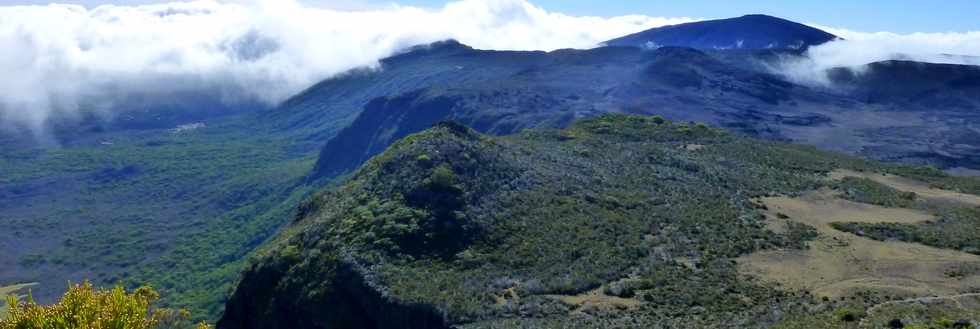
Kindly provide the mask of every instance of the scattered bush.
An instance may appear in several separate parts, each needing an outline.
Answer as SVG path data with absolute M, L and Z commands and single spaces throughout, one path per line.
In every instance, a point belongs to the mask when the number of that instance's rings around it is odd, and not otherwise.
M 846 177 L 837 184 L 836 188 L 842 192 L 845 198 L 853 201 L 889 207 L 911 208 L 916 207 L 917 194 L 913 192 L 908 192 L 900 191 L 867 178 L 850 177 Z
M 556 327 L 715 327 L 727 323 L 747 327 L 777 322 L 771 315 L 810 303 L 821 305 L 823 322 L 845 327 L 864 316 L 860 311 L 833 313 L 839 302 L 785 292 L 772 285 L 740 276 L 734 259 L 759 249 L 802 247 L 817 234 L 813 227 L 792 223 L 782 235 L 768 230 L 761 208 L 751 201 L 763 196 L 791 195 L 827 186 L 826 173 L 838 168 L 873 169 L 875 164 L 802 146 L 751 140 L 692 124 L 666 125 L 655 118 L 609 115 L 580 121 L 562 131 L 529 129 L 519 135 L 497 138 L 450 132 L 439 126 L 400 142 L 372 160 L 327 198 L 318 200 L 320 210 L 297 224 L 311 226 L 284 230 L 298 233 L 290 241 L 312 241 L 303 245 L 305 259 L 344 249 L 385 295 L 404 302 L 439 307 L 450 324 L 481 323 L 502 327 L 536 327 L 533 321 L 547 321 Z M 620 325 L 567 324 L 568 306 L 545 296 L 590 294 L 599 286 L 606 295 L 633 299 L 640 304 L 633 308 L 606 310 L 597 307 L 581 311 L 602 320 L 617 319 Z M 298 271 L 278 280 L 300 286 L 324 283 L 323 275 L 300 275 Z M 691 144 L 708 146 L 701 152 L 687 152 L 678 147 Z M 386 252 L 378 246 L 395 246 L 399 252 Z M 415 160 L 430 156 L 427 165 Z M 432 254 L 432 249 L 452 252 Z
M 185 311 L 176 311 L 164 309 L 156 309 L 152 306 L 159 300 L 159 294 L 150 287 L 141 287 L 128 294 L 121 285 L 110 289 L 97 289 L 88 282 L 71 286 L 58 303 L 46 306 L 36 304 L 30 296 L 23 302 L 12 296 L 6 299 L 10 309 L 8 318 L 0 321 L 0 329 L 66 329 L 83 328 L 106 329 L 189 328 L 189 313 Z M 198 329 L 211 328 L 202 322 L 194 327 Z
M 834 313 L 835 317 L 841 321 L 846 322 L 854 322 L 864 317 L 864 311 L 854 308 L 848 307 L 837 309 Z
M 916 224 L 888 223 L 837 223 L 831 224 L 835 229 L 864 236 L 880 241 L 895 240 L 919 243 L 935 247 L 962 251 L 967 253 L 980 254 L 980 209 L 970 208 L 943 209 L 939 214 L 940 220 Z

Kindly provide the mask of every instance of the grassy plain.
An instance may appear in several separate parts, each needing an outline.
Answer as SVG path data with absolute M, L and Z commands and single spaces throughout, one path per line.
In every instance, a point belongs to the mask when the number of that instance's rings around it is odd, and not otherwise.
M 973 328 L 980 313 L 980 294 L 974 293 L 980 284 L 980 256 L 951 248 L 894 238 L 885 238 L 863 230 L 883 226 L 931 228 L 950 219 L 954 222 L 962 221 L 965 217 L 948 217 L 949 211 L 980 206 L 980 196 L 940 188 L 936 185 L 891 174 L 838 169 L 828 174 L 837 190 L 825 188 L 795 197 L 782 196 L 761 198 L 758 202 L 763 205 L 771 230 L 780 231 L 791 223 L 813 226 L 819 235 L 802 250 L 766 250 L 739 257 L 739 271 L 780 285 L 791 290 L 806 291 L 831 302 L 813 310 L 792 315 L 775 324 L 776 329 L 810 328 Z
M 835 229 L 833 223 L 857 223 L 874 224 L 889 223 L 911 225 L 929 223 L 938 219 L 928 211 L 917 209 L 891 208 L 845 200 L 831 189 L 822 189 L 796 197 L 769 197 L 758 200 L 767 207 L 766 214 L 775 230 L 791 222 L 813 226 L 820 235 L 804 250 L 768 250 L 758 252 L 739 258 L 740 267 L 745 272 L 776 282 L 791 289 L 808 290 L 819 296 L 839 297 L 864 289 L 879 291 L 899 296 L 920 296 L 951 295 L 965 292 L 980 285 L 980 271 L 958 271 L 957 269 L 974 269 L 980 267 L 980 256 L 959 251 L 932 247 L 916 243 L 891 240 L 882 241 L 864 237 L 861 232 L 849 233 Z M 896 176 L 838 170 L 831 174 L 832 179 L 841 180 L 847 177 L 867 178 L 903 192 L 913 192 L 930 202 L 969 204 L 980 200 L 977 196 L 933 188 L 924 183 Z M 954 272 L 959 273 L 955 279 L 950 276 Z

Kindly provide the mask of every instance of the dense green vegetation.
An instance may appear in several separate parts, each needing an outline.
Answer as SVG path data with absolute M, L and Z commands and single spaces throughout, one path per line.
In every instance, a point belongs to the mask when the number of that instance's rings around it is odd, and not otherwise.
M 192 324 L 189 319 L 191 314 L 185 310 L 162 309 L 155 306 L 160 295 L 150 287 L 140 287 L 128 294 L 120 284 L 111 289 L 100 289 L 87 282 L 71 286 L 58 303 L 50 305 L 39 305 L 30 296 L 22 301 L 14 296 L 6 297 L 6 303 L 11 306 L 7 317 L 0 319 L 0 329 L 45 329 L 66 328 L 133 329 L 174 329 L 187 328 L 206 329 L 211 327 L 204 323 Z
M 858 202 L 889 207 L 913 208 L 917 206 L 916 199 L 916 194 L 912 192 L 903 192 L 866 178 L 850 177 L 846 177 L 836 184 L 835 188 L 843 193 L 844 198 Z
M 163 293 L 162 305 L 192 309 L 195 318 L 217 319 L 241 269 L 249 268 L 244 283 L 263 284 L 286 277 L 266 294 L 251 295 L 261 304 L 270 296 L 296 312 L 315 312 L 331 298 L 341 301 L 352 291 L 379 291 L 398 308 L 416 305 L 451 322 L 472 325 L 604 326 L 608 322 L 634 326 L 655 323 L 677 327 L 751 325 L 773 320 L 772 310 L 788 312 L 812 301 L 806 296 L 792 296 L 774 287 L 737 277 L 731 258 L 766 248 L 804 248 L 816 231 L 806 225 L 790 224 L 786 233 L 769 232 L 751 197 L 795 193 L 827 184 L 820 175 L 835 168 L 889 172 L 930 182 L 938 187 L 980 194 L 980 181 L 951 177 L 934 168 L 888 166 L 799 146 L 742 139 L 699 124 L 674 124 L 662 118 L 606 117 L 582 122 L 567 130 L 530 131 L 514 137 L 488 138 L 451 125 L 408 138 L 365 167 L 346 184 L 308 198 L 329 181 L 308 182 L 318 148 L 376 98 L 385 96 L 405 102 L 386 102 L 387 118 L 364 116 L 366 126 L 353 126 L 355 145 L 319 158 L 329 165 L 349 151 L 381 150 L 393 137 L 420 129 L 439 117 L 452 117 L 494 134 L 508 134 L 533 126 L 564 126 L 577 117 L 617 108 L 636 113 L 660 112 L 673 118 L 709 118 L 741 133 L 807 139 L 797 131 L 857 123 L 847 145 L 888 144 L 901 152 L 870 151 L 872 156 L 928 159 L 936 154 L 920 155 L 920 140 L 931 140 L 942 158 L 974 163 L 954 146 L 973 137 L 971 127 L 933 119 L 923 131 L 952 131 L 934 136 L 905 130 L 898 134 L 864 127 L 867 113 L 893 108 L 888 100 L 850 112 L 851 102 L 716 60 L 715 55 L 675 48 L 653 52 L 622 48 L 558 51 L 553 53 L 479 51 L 450 41 L 383 60 L 383 70 L 354 72 L 320 83 L 283 104 L 280 110 L 210 121 L 201 129 L 175 133 L 166 129 L 77 131 L 57 147 L 31 149 L 0 138 L 0 240 L 17 247 L 0 253 L 0 272 L 12 282 L 43 281 L 36 289 L 38 300 L 55 300 L 64 281 L 88 277 L 97 285 L 151 283 Z M 915 227 L 908 239 L 963 249 L 973 247 L 976 223 L 953 212 L 943 222 Z M 623 309 L 594 309 L 552 297 L 580 295 L 598 289 L 642 304 L 626 317 Z M 852 199 L 885 204 L 905 201 L 887 189 L 867 190 L 865 181 L 854 183 Z M 795 98 L 816 113 L 789 113 Z M 271 245 L 262 245 L 292 219 L 295 223 Z M 363 277 L 370 288 L 334 284 Z M 963 74 L 940 74 L 944 81 L 971 77 Z M 425 102 L 412 94 L 433 96 L 438 102 Z M 923 103 L 922 110 L 935 114 L 937 106 Z M 257 249 L 263 252 L 255 261 L 244 260 Z M 362 311 L 336 307 L 332 314 Z M 588 321 L 564 315 L 589 314 Z M 971 95 L 958 89 L 948 96 Z M 256 310 L 273 311 L 267 303 Z
M 52 252 L 21 254 L 18 263 L 30 273 L 93 273 L 97 285 L 151 283 L 165 295 L 160 305 L 191 309 L 195 320 L 216 318 L 241 269 L 289 279 L 272 292 L 298 311 L 311 311 L 346 288 L 330 278 L 362 278 L 396 307 L 418 305 L 453 322 L 476 327 L 507 324 L 552 327 L 638 323 L 743 323 L 749 325 L 772 321 L 771 308 L 791 312 L 804 304 L 821 302 L 738 276 L 730 259 L 763 248 L 804 248 L 814 229 L 801 225 L 779 235 L 765 229 L 764 220 L 750 199 L 757 196 L 796 193 L 828 184 L 821 175 L 838 167 L 911 175 L 945 187 L 969 191 L 973 181 L 954 179 L 934 171 L 883 165 L 800 146 L 739 138 L 703 125 L 673 123 L 658 117 L 607 116 L 583 121 L 566 130 L 533 130 L 513 137 L 489 138 L 450 124 L 404 139 L 365 165 L 343 185 L 307 198 L 317 185 L 303 184 L 314 160 L 313 148 L 303 149 L 284 139 L 265 139 L 262 134 L 244 135 L 219 127 L 181 134 L 124 135 L 105 146 L 31 151 L 14 148 L 1 160 L 7 192 L 30 199 L 36 183 L 55 176 L 65 194 L 53 209 L 15 208 L 5 234 L 23 238 L 57 236 Z M 550 296 L 573 296 L 595 289 L 608 290 L 640 303 L 639 307 L 604 309 L 568 303 Z M 253 262 L 242 260 L 291 217 L 297 220 Z M 567 316 L 571 311 L 591 314 L 587 321 Z
M 306 178 L 315 160 L 318 142 L 303 137 L 311 131 L 274 132 L 273 127 L 253 125 L 246 129 L 236 126 L 250 121 L 227 120 L 198 130 L 176 133 L 166 130 L 111 132 L 97 138 L 55 148 L 28 149 L 1 141 L 0 182 L 0 237 L 32 248 L 4 252 L 0 257 L 17 265 L 7 275 L 43 281 L 34 294 L 40 301 L 51 302 L 61 293 L 55 290 L 70 279 L 87 278 L 100 287 L 122 282 L 131 289 L 144 282 L 153 284 L 163 293 L 162 305 L 191 309 L 196 319 L 215 320 L 222 310 L 224 301 L 240 273 L 247 255 L 275 232 L 295 210 L 298 203 L 324 182 L 307 183 Z
M 249 267 L 220 326 L 260 325 L 291 318 L 312 323 L 353 323 L 338 312 L 367 312 L 367 318 L 389 318 L 363 310 L 350 310 L 345 291 L 360 291 L 382 310 L 402 307 L 435 314 L 447 323 L 475 327 L 664 327 L 769 326 L 785 315 L 810 307 L 836 307 L 806 294 L 794 294 L 737 274 L 732 258 L 764 248 L 806 248 L 806 241 L 817 237 L 814 229 L 803 224 L 778 234 L 765 228 L 765 218 L 752 199 L 761 196 L 798 193 L 834 184 L 824 175 L 837 168 L 867 171 L 900 172 L 910 169 L 879 164 L 817 150 L 811 147 L 745 139 L 702 125 L 672 123 L 661 118 L 609 115 L 581 121 L 564 130 L 530 130 L 516 136 L 491 138 L 455 124 L 444 124 L 404 139 L 370 161 L 341 186 L 321 192 L 301 206 L 297 221 Z M 837 187 L 855 189 L 850 197 L 892 203 L 892 192 L 864 181 L 846 180 Z M 605 307 L 567 301 L 596 289 L 632 302 Z M 363 286 L 352 287 L 350 281 L 364 281 Z

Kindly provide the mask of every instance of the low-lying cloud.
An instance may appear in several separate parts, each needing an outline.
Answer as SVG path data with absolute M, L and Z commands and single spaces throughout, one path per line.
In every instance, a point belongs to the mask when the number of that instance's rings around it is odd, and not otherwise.
M 830 84 L 826 74 L 828 69 L 840 67 L 850 68 L 860 73 L 865 64 L 889 60 L 904 60 L 934 63 L 969 65 L 980 65 L 980 31 L 964 32 L 899 34 L 888 32 L 869 33 L 812 25 L 836 35 L 843 39 L 810 48 L 803 58 L 788 58 L 772 69 L 798 82 L 826 86 Z
M 572 16 L 544 10 L 525 0 L 460 0 L 435 9 L 390 5 L 379 7 L 358 0 L 319 1 L 333 5 L 310 7 L 294 0 L 250 0 L 227 2 L 200 0 L 156 5 L 83 7 L 74 5 L 0 6 L 0 48 L 6 51 L 0 58 L 0 71 L 6 74 L 0 81 L 0 129 L 13 129 L 42 135 L 54 120 L 78 118 L 81 112 L 113 117 L 128 97 L 164 97 L 204 91 L 228 104 L 260 102 L 272 106 L 318 81 L 356 67 L 377 67 L 378 60 L 410 46 L 452 38 L 480 49 L 545 50 L 594 47 L 602 41 L 654 27 L 693 21 L 689 18 L 670 18 L 635 15 L 608 18 Z M 825 69 L 836 67 L 855 67 L 880 60 L 904 59 L 934 62 L 980 65 L 980 45 L 980 32 L 895 34 L 891 33 L 865 33 L 833 28 L 823 28 L 846 39 L 811 48 L 804 59 L 787 60 L 775 68 L 795 80 L 810 83 L 826 83 Z
M 434 9 L 401 6 L 369 7 L 345 5 L 310 7 L 293 0 L 264 0 L 241 2 L 200 1 L 138 6 L 102 6 L 90 9 L 74 5 L 22 6 L 0 7 L 0 49 L 7 50 L 0 58 L 0 71 L 6 75 L 0 82 L 0 127 L 42 133 L 54 118 L 73 118 L 83 111 L 112 116 L 118 101 L 127 95 L 173 95 L 192 90 L 212 90 L 229 102 L 248 100 L 274 104 L 323 79 L 356 67 L 376 67 L 378 60 L 413 45 L 453 38 L 479 49 L 550 50 L 562 48 L 589 48 L 604 40 L 658 26 L 693 21 L 688 18 L 664 18 L 635 15 L 609 18 L 571 16 L 547 11 L 524 0 L 462 0 Z

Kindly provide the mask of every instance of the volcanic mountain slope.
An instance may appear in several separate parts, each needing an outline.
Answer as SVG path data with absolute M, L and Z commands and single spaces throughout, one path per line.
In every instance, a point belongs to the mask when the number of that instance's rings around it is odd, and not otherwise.
M 801 56 L 798 49 L 700 50 L 670 47 L 647 51 L 633 46 L 546 52 L 484 51 L 449 41 L 417 47 L 381 61 L 376 68 L 355 70 L 318 84 L 268 112 L 246 107 L 225 112 L 208 93 L 161 101 L 152 95 L 127 100 L 126 104 L 141 104 L 112 124 L 86 122 L 81 129 L 64 127 L 72 132 L 61 148 L 32 148 L 0 132 L 0 246 L 0 284 L 39 282 L 32 293 L 44 303 L 62 292 L 64 282 L 88 279 L 107 285 L 150 283 L 162 291 L 168 305 L 191 308 L 195 313 L 216 316 L 246 257 L 277 231 L 308 192 L 341 179 L 400 138 L 421 131 L 438 120 L 453 119 L 488 134 L 505 135 L 536 127 L 566 127 L 575 120 L 611 112 L 657 114 L 678 122 L 701 121 L 746 135 L 799 142 L 879 159 L 979 168 L 977 147 L 980 112 L 968 69 L 919 63 L 899 74 L 886 71 L 901 65 L 871 65 L 859 75 L 842 69 L 833 88 L 814 88 L 791 83 L 768 69 L 783 58 Z M 903 81 L 900 91 L 886 88 L 894 81 Z M 217 108 L 212 112 L 196 112 L 195 106 Z
M 282 130 L 305 130 L 311 132 L 311 136 L 321 142 L 332 136 L 332 131 L 323 128 L 339 124 L 346 125 L 372 100 L 376 98 L 404 93 L 430 86 L 465 85 L 494 79 L 503 76 L 509 76 L 546 60 L 545 52 L 479 51 L 453 40 L 448 40 L 414 47 L 399 54 L 381 60 L 377 68 L 360 68 L 323 81 L 292 97 L 277 108 L 262 115 L 258 121 L 268 123 Z
M 772 123 L 817 124 L 828 120 L 821 116 L 792 109 L 778 110 L 780 102 L 792 99 L 821 98 L 818 93 L 786 82 L 773 75 L 729 66 L 700 51 L 686 48 L 665 48 L 649 51 L 628 47 L 608 47 L 591 50 L 564 50 L 547 53 L 511 53 L 512 57 L 538 59 L 518 61 L 526 64 L 519 71 L 497 75 L 465 84 L 438 84 L 425 88 L 371 100 L 350 126 L 329 141 L 321 153 L 314 175 L 319 177 L 336 175 L 351 170 L 398 139 L 443 119 L 452 119 L 474 127 L 478 131 L 500 135 L 511 134 L 530 127 L 564 127 L 575 119 L 609 112 L 658 113 L 676 120 L 709 122 L 754 134 L 780 138 L 784 137 L 765 126 Z M 491 56 L 488 52 L 473 50 L 456 56 L 474 57 Z
M 779 18 L 765 15 L 747 15 L 742 17 L 686 23 L 656 28 L 607 41 L 605 44 L 611 46 L 631 46 L 645 48 L 655 48 L 667 46 L 684 47 L 699 49 L 804 49 L 838 39 L 833 34 L 805 25 Z
M 363 110 L 348 108 L 348 112 L 360 115 L 323 148 L 312 178 L 332 177 L 352 170 L 396 140 L 442 119 L 453 119 L 486 133 L 506 135 L 531 127 L 563 127 L 575 119 L 610 112 L 662 115 L 672 120 L 704 122 L 752 136 L 800 142 L 877 159 L 936 164 L 945 167 L 977 167 L 978 143 L 969 139 L 977 130 L 970 123 L 980 119 L 980 96 L 971 80 L 978 78 L 973 67 L 920 63 L 874 63 L 858 69 L 835 69 L 827 72 L 833 83 L 829 88 L 795 84 L 767 68 L 800 54 L 781 50 L 720 50 L 708 51 L 670 47 L 648 50 L 632 47 L 607 47 L 588 50 L 563 50 L 551 52 L 490 52 L 466 48 L 454 43 L 445 43 L 432 48 L 452 46 L 453 52 L 438 51 L 438 60 L 426 63 L 451 63 L 467 81 L 456 78 L 434 79 L 432 83 L 416 83 L 422 87 L 364 101 Z M 411 68 L 419 68 L 429 54 L 409 54 Z M 478 61 L 479 70 L 458 63 Z M 489 60 L 501 56 L 509 59 L 500 63 Z M 392 71 L 403 64 L 391 62 Z M 497 70 L 491 67 L 508 63 Z
M 975 95 L 980 94 L 980 66 L 947 64 L 931 64 L 908 61 L 886 61 L 867 64 L 854 70 L 838 68 L 830 71 L 828 75 L 833 83 L 858 98 L 870 103 L 888 102 L 893 103 L 910 103 L 929 108 L 939 109 L 972 111 L 980 107 L 980 102 Z
M 423 129 L 438 121 L 450 118 L 471 126 L 479 131 L 500 135 L 511 134 L 530 127 L 563 127 L 578 118 L 611 112 L 651 113 L 656 109 L 673 119 L 737 125 L 749 130 L 755 127 L 755 120 L 744 117 L 731 107 L 745 108 L 759 103 L 769 107 L 788 97 L 795 87 L 770 75 L 729 67 L 696 49 L 666 48 L 648 52 L 633 48 L 610 47 L 586 51 L 568 50 L 546 53 L 512 53 L 514 57 L 523 58 L 524 68 L 516 72 L 498 71 L 499 75 L 464 84 L 440 84 L 408 92 L 375 99 L 367 103 L 360 115 L 351 125 L 328 143 L 321 153 L 315 176 L 333 176 L 354 168 L 389 145 L 392 141 Z M 458 56 L 479 57 L 493 55 L 483 51 L 472 50 Z M 719 118 L 718 111 L 735 112 L 729 119 Z M 805 121 L 822 119 L 803 113 L 798 120 Z M 761 114 L 770 119 L 777 120 L 774 115 Z
M 882 113 L 889 113 L 906 121 L 886 128 L 860 129 L 857 134 L 865 145 L 855 153 L 884 160 L 931 164 L 943 167 L 980 167 L 980 116 L 980 66 L 924 63 L 904 61 L 887 61 L 869 64 L 852 70 L 844 69 L 835 69 L 828 72 L 834 87 L 860 101 L 864 109 L 876 109 Z
M 737 257 L 765 249 L 802 250 L 818 233 L 807 224 L 791 225 L 777 233 L 771 230 L 763 207 L 754 198 L 770 195 L 793 195 L 834 184 L 825 175 L 838 168 L 868 171 L 887 170 L 930 180 L 934 185 L 979 192 L 977 180 L 953 179 L 938 172 L 886 166 L 801 146 L 743 138 L 707 126 L 672 123 L 659 117 L 608 115 L 576 122 L 565 130 L 533 129 L 508 137 L 488 137 L 456 123 L 441 123 L 421 133 L 410 135 L 369 161 L 342 186 L 324 191 L 302 205 L 294 222 L 249 267 L 227 305 L 219 328 L 359 328 L 608 327 L 768 327 L 791 315 L 830 314 L 854 301 L 877 303 L 876 295 L 856 294 L 854 299 L 823 301 L 806 293 L 780 290 L 777 286 L 743 275 L 732 261 Z
M 217 98 L 190 97 L 161 101 L 153 97 L 135 98 L 131 102 L 141 105 L 108 123 L 94 118 L 56 131 L 61 147 L 35 147 L 23 136 L 11 136 L 0 130 L 0 243 L 0 285 L 39 281 L 32 289 L 34 297 L 45 304 L 61 294 L 65 283 L 88 279 L 103 285 L 151 283 L 166 297 L 168 306 L 192 308 L 194 314 L 214 319 L 239 272 L 245 256 L 274 233 L 307 192 L 330 181 L 306 182 L 319 150 L 327 140 L 348 124 L 369 100 L 390 93 L 398 93 L 448 81 L 463 83 L 483 76 L 517 71 L 535 57 L 508 58 L 507 52 L 487 52 L 485 56 L 455 56 L 451 54 L 473 50 L 454 41 L 418 47 L 384 60 L 379 70 L 359 70 L 326 81 L 291 99 L 276 110 L 193 114 L 196 108 L 212 106 Z

